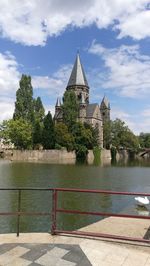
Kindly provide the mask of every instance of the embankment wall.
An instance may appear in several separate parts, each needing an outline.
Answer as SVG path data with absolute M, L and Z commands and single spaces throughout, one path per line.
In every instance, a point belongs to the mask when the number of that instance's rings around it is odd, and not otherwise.
M 8 150 L 4 151 L 4 158 L 13 161 L 18 161 L 37 162 L 43 162 L 61 164 L 74 164 L 76 161 L 76 156 L 75 151 L 68 152 L 64 149 L 65 150 Z M 101 162 L 105 164 L 110 163 L 111 158 L 110 151 L 108 150 L 103 149 L 101 152 Z M 92 164 L 94 160 L 93 150 L 89 150 L 88 157 L 87 159 L 89 164 Z

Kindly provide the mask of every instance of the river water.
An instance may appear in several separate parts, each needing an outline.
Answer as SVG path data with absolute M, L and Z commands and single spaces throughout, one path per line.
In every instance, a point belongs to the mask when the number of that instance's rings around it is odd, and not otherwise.
M 107 166 L 81 165 L 61 165 L 38 163 L 23 163 L 0 160 L 0 188 L 9 187 L 10 188 L 23 187 L 47 188 L 62 187 L 72 188 L 93 189 L 100 189 L 121 191 L 142 192 L 150 192 L 150 162 L 143 161 L 126 163 L 119 163 L 115 165 Z M 60 192 L 58 202 L 59 207 L 64 208 L 89 211 L 121 212 L 131 206 L 136 208 L 135 201 L 133 196 L 126 196 L 97 194 L 69 193 Z M 51 212 L 52 198 L 51 192 L 36 191 L 22 192 L 21 211 L 36 211 Z M 58 214 L 57 219 L 58 229 L 76 229 L 96 221 L 103 218 L 93 216 L 65 214 Z M 25 217 L 21 217 L 21 232 L 29 232 L 33 231 L 48 232 L 51 226 L 51 216 L 47 217 L 23 216 Z M 0 191 L 0 212 L 9 212 L 17 210 L 17 192 L 12 192 Z M 16 232 L 16 217 L 0 216 L 0 233 L 12 232 Z

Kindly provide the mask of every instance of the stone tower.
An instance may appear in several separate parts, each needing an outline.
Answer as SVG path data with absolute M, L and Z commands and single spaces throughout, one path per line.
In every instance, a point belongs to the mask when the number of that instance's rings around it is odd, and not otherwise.
M 108 121 L 110 121 L 110 104 L 107 98 L 105 97 L 107 96 L 104 96 L 100 105 L 100 109 L 103 122 L 103 124 Z
M 72 70 L 66 89 L 67 90 L 73 90 L 75 93 L 80 104 L 81 100 L 82 102 L 82 97 L 84 97 L 85 103 L 88 104 L 89 102 L 89 88 L 87 80 L 81 62 L 79 54 L 78 53 Z

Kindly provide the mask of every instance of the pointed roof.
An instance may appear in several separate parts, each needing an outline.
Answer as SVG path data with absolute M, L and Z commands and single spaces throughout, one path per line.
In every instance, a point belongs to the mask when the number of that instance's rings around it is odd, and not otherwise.
M 55 107 L 56 105 L 56 107 L 60 107 L 61 105 L 61 101 L 58 97 L 57 99 Z
M 78 53 L 76 57 L 76 59 L 71 73 L 67 87 L 70 86 L 77 85 L 81 85 L 89 87 L 88 86 L 87 80 L 86 78 L 83 67 L 81 63 L 79 53 Z
M 104 105 L 108 108 L 110 108 L 110 104 L 106 96 L 104 96 L 101 103 L 101 106 Z

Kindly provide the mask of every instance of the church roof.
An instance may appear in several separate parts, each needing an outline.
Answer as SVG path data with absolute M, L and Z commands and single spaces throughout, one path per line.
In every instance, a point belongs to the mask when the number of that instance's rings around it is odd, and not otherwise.
M 78 53 L 72 70 L 69 80 L 67 87 L 70 86 L 79 85 L 88 86 L 87 80 L 85 75 L 83 67 L 81 63 L 79 54 Z
M 104 105 L 108 108 L 110 108 L 110 104 L 106 96 L 104 96 L 102 100 L 101 105 Z
M 57 99 L 55 107 L 56 105 L 56 107 L 60 107 L 61 105 L 61 101 L 58 97 Z
M 87 117 L 93 117 L 94 112 L 98 104 L 96 103 L 92 104 L 88 104 L 86 109 L 86 113 Z

